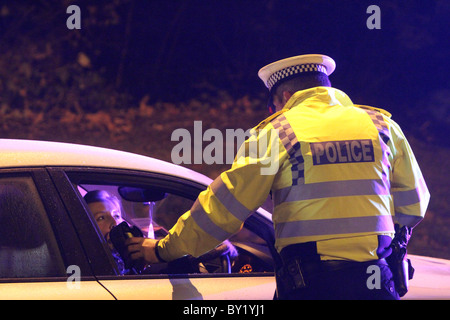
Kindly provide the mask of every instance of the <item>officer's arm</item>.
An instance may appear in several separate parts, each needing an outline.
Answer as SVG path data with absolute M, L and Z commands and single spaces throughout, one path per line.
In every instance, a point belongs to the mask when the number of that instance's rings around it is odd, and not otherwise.
M 400 128 L 396 123 L 392 121 L 391 129 L 394 155 L 393 168 L 393 176 L 391 182 L 391 186 L 394 203 L 395 215 L 394 220 L 401 225 L 406 225 L 410 227 L 414 227 L 423 219 L 429 202 L 430 196 L 429 192 L 420 169 L 412 150 L 408 142 Z
M 241 147 L 231 169 L 221 174 L 206 190 L 201 193 L 190 210 L 181 216 L 175 226 L 170 230 L 168 235 L 158 243 L 157 250 L 160 257 L 167 262 L 187 254 L 197 257 L 212 249 L 241 229 L 246 218 L 265 201 L 271 189 L 274 177 L 277 172 L 280 161 L 280 151 L 282 147 L 277 134 L 272 141 L 270 134 L 275 130 L 266 130 L 264 134 L 252 135 Z M 261 143 L 266 138 L 266 148 L 255 148 L 255 144 Z

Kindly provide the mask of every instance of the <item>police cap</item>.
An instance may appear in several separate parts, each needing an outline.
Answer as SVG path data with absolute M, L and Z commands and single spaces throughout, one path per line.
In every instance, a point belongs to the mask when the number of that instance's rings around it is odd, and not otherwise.
M 334 60 L 328 56 L 321 54 L 306 54 L 283 59 L 277 61 L 265 66 L 259 70 L 258 75 L 270 92 L 269 107 L 272 102 L 272 96 L 275 88 L 281 83 L 302 73 L 311 72 L 322 72 L 329 76 L 336 69 L 336 64 Z

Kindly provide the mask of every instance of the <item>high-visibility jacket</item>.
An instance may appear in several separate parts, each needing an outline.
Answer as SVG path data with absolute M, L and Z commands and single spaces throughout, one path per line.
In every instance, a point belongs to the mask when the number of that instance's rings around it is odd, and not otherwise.
M 253 134 L 241 147 L 231 169 L 221 174 L 197 199 L 190 210 L 183 214 L 167 236 L 158 243 L 158 253 L 165 260 L 169 261 L 187 254 L 199 256 L 240 230 L 246 218 L 265 201 L 268 195 L 272 195 L 274 210 L 272 216 L 275 232 L 275 245 L 278 251 L 289 245 L 312 241 L 317 242 L 317 250 L 322 259 L 345 259 L 357 261 L 377 260 L 378 235 L 394 236 L 394 223 L 413 227 L 423 219 L 430 196 L 421 172 L 411 149 L 399 126 L 390 118 L 390 114 L 384 110 L 365 106 L 354 105 L 346 94 L 334 88 L 316 87 L 297 92 L 291 97 L 283 109 L 266 119 L 252 130 Z M 255 148 L 255 143 L 265 147 Z

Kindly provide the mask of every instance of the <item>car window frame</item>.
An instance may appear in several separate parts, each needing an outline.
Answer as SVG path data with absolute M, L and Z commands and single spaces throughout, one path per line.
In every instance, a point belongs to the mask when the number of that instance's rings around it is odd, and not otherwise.
M 172 175 L 155 172 L 118 168 L 90 167 L 77 167 L 55 167 L 49 168 L 50 173 L 55 179 L 57 176 L 60 181 L 57 187 L 62 188 L 60 193 L 64 193 L 66 200 L 70 199 L 73 201 L 75 194 L 81 206 L 76 205 L 79 214 L 80 206 L 84 211 L 84 215 L 90 217 L 90 229 L 96 229 L 95 222 L 90 215 L 87 207 L 81 199 L 81 196 L 74 186 L 78 184 L 109 184 L 113 185 L 123 183 L 143 186 L 148 185 L 164 187 L 174 194 L 194 200 L 196 199 L 199 193 L 207 188 L 205 184 Z M 266 241 L 272 254 L 276 252 L 274 245 L 274 238 L 272 222 L 263 217 L 257 218 L 253 214 L 245 221 L 244 226 L 252 231 Z M 126 279 L 149 278 L 162 279 L 173 278 L 173 275 L 161 274 L 125 275 L 118 277 L 118 274 L 111 273 L 107 274 L 103 273 L 96 273 L 96 277 L 100 279 Z M 236 276 L 242 277 L 246 275 L 235 273 L 230 274 L 220 273 L 218 274 L 182 274 L 181 277 L 186 278 Z M 273 276 L 274 272 L 265 272 L 261 273 L 247 274 L 249 276 Z M 99 259 L 90 252 L 91 262 L 95 264 L 99 263 Z M 104 269 L 106 264 L 105 259 L 102 263 Z M 109 263 L 115 266 L 114 262 L 109 259 Z M 99 183 L 105 179 L 108 183 Z M 94 269 L 99 269 L 99 267 L 94 266 Z
M 0 168 L 0 177 L 4 178 L 27 177 L 31 178 L 37 191 L 41 201 L 56 242 L 57 250 L 67 272 L 69 266 L 74 265 L 78 266 L 83 272 L 80 278 L 81 281 L 91 281 L 95 280 L 91 267 L 81 245 L 76 231 L 65 207 L 60 200 L 58 193 L 47 171 L 44 167 L 25 167 L 21 168 Z M 46 282 L 60 282 L 67 281 L 68 278 L 66 274 L 61 274 L 60 276 L 3 278 L 0 278 L 0 283 Z
M 58 167 L 48 167 L 47 169 L 54 184 L 76 230 L 82 247 L 88 258 L 92 272 L 95 276 L 105 274 L 115 276 L 120 273 L 111 255 L 108 247 L 106 241 L 101 241 L 103 238 L 95 226 L 93 218 L 89 213 L 88 209 L 84 202 L 79 200 L 78 191 L 74 188 L 65 171 Z

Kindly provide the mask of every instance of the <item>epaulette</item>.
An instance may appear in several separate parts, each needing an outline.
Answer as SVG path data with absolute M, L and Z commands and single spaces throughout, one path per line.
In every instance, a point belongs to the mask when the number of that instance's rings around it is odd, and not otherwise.
M 389 118 L 391 118 L 392 114 L 387 111 L 383 109 L 364 105 L 357 105 L 355 104 L 354 106 L 362 109 L 366 109 L 374 111 L 381 113 Z
M 262 129 L 273 120 L 279 116 L 283 113 L 289 110 L 286 109 L 283 109 L 273 114 L 262 121 L 256 126 L 253 128 L 256 130 Z

